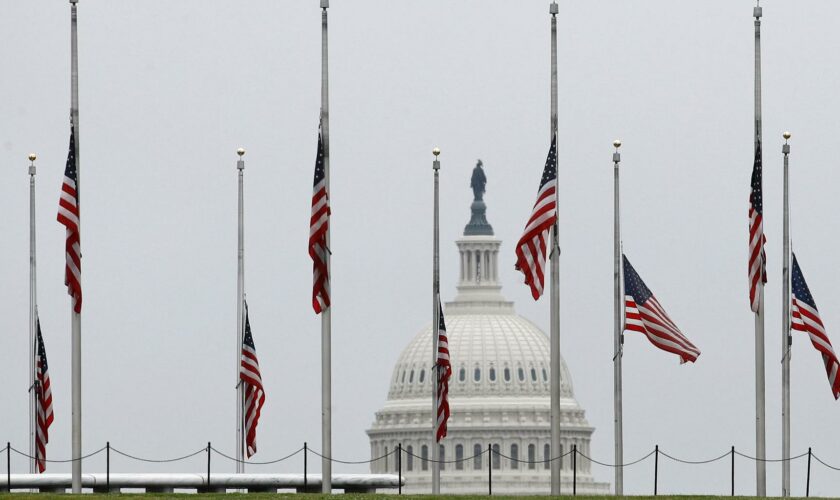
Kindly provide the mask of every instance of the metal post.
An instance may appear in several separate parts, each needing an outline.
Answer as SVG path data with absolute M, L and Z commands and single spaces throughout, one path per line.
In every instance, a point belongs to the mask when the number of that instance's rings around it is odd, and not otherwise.
M 654 496 L 658 496 L 658 464 L 659 450 L 658 443 L 655 447 L 655 460 L 654 483 Z
M 240 379 L 241 356 L 244 332 L 244 192 L 244 170 L 245 166 L 243 158 L 246 151 L 242 148 L 238 148 L 237 153 L 239 158 L 237 162 L 238 180 L 238 236 L 237 259 L 237 336 L 236 347 L 234 351 L 235 355 L 236 419 L 236 472 L 241 473 L 245 472 L 244 461 L 245 456 L 244 451 L 244 387 Z
M 437 359 L 438 353 L 440 305 L 439 296 L 439 174 L 440 164 L 439 160 L 440 148 L 433 148 L 434 159 L 433 163 L 434 179 L 433 224 L 433 292 L 432 303 L 433 307 L 432 324 L 432 344 L 433 348 L 432 357 L 433 374 L 432 391 L 432 442 L 433 455 L 439 459 L 432 461 L 432 495 L 440 495 L 440 465 L 439 448 L 437 439 L 438 419 L 438 366 Z
M 577 467 L 577 444 L 573 444 L 573 459 L 572 457 L 573 464 L 573 496 L 576 496 L 576 489 Z M 562 458 L 559 459 L 562 461 Z
M 402 456 L 402 450 L 401 443 L 398 443 L 397 466 L 398 464 L 398 494 L 401 495 L 402 493 L 402 460 L 401 462 Z
M 559 279 L 559 244 L 558 225 L 556 221 L 552 228 L 550 261 L 551 269 L 550 306 L 550 371 L 551 375 L 550 390 L 550 450 L 556 454 L 561 448 L 560 423 L 561 419 L 560 346 L 559 316 L 560 306 Z M 557 132 L 557 21 L 556 17 L 559 10 L 557 2 L 553 1 L 550 5 L 551 25 L 551 45 L 550 50 L 551 84 L 550 141 L 554 140 Z M 551 463 L 551 495 L 561 495 L 561 462 L 554 459 Z M 555 192 L 555 204 L 559 206 L 558 188 Z
M 72 327 L 71 342 L 71 411 L 72 429 L 71 442 L 72 474 L 71 489 L 73 494 L 81 494 L 82 490 L 81 482 L 82 466 L 82 381 L 81 372 L 82 368 L 81 331 L 81 314 L 75 312 L 72 299 L 71 302 L 71 323 Z M 69 0 L 71 5 L 71 116 L 75 142 L 76 184 L 77 192 L 81 192 L 80 185 L 80 137 L 79 114 L 78 81 L 77 0 Z M 81 213 L 80 200 L 77 196 L 77 208 Z M 78 228 L 81 233 L 81 217 L 79 217 Z
M 788 141 L 791 136 L 790 132 L 785 131 L 783 135 L 785 141 L 782 150 L 784 156 L 783 169 L 783 275 L 782 355 L 782 486 L 782 497 L 790 496 L 790 410 L 790 367 L 791 347 L 792 343 L 790 325 L 791 290 L 790 275 L 790 216 L 789 193 L 789 158 L 790 148 Z
M 106 492 L 110 494 L 110 443 L 109 440 L 106 444 Z
M 764 323 L 764 289 L 763 280 L 759 279 L 757 292 L 759 296 L 759 305 L 755 320 L 755 352 L 756 386 L 756 470 L 757 496 L 762 497 L 766 496 L 766 440 L 765 368 Z M 762 138 L 761 97 L 761 62 L 760 39 L 760 28 L 762 13 L 762 8 L 757 5 L 753 10 L 755 30 L 755 87 L 754 91 L 755 103 L 755 130 L 754 151 L 757 151 Z
M 304 442 L 304 473 L 303 477 L 304 491 L 305 493 L 307 491 L 308 483 L 307 473 L 308 463 L 307 465 L 308 459 L 308 447 L 307 442 Z
M 623 303 L 621 280 L 621 256 L 620 210 L 619 171 L 620 155 L 618 151 L 621 145 L 621 140 L 614 140 L 615 151 L 613 155 L 614 169 L 614 359 L 614 420 L 615 485 L 615 496 L 623 496 L 623 426 L 622 403 L 622 346 L 623 342 L 622 321 L 624 308 Z
M 322 414 L 322 493 L 331 494 L 332 465 L 331 390 L 331 306 L 327 306 L 321 313 L 321 348 L 322 392 L 321 396 Z M 326 192 L 330 195 L 330 159 L 328 61 L 328 14 L 329 0 L 320 0 L 320 6 L 322 10 L 322 75 L 321 98 L 321 138 L 322 142 Z M 327 250 L 324 254 L 325 264 L 329 281 L 328 285 L 331 293 L 332 272 L 331 267 L 331 252 Z M 330 249 L 330 228 L 326 232 L 326 246 Z
M 488 496 L 492 496 L 492 460 L 493 458 L 492 445 L 488 443 Z
M 211 444 L 212 443 L 208 442 L 207 447 L 207 484 L 208 492 L 210 487 L 211 467 Z
M 35 181 L 36 167 L 34 163 L 37 157 L 33 152 L 28 157 L 31 162 L 28 171 L 30 178 L 30 278 L 29 355 L 29 453 L 29 470 L 32 475 L 36 472 L 36 447 L 35 443 L 36 411 L 35 369 L 36 365 L 35 359 L 36 355 L 36 318 L 37 298 L 36 287 L 37 283 L 36 276 L 36 236 L 35 197 Z
M 809 447 L 808 452 L 807 470 L 806 483 L 806 497 L 809 497 L 810 489 L 810 480 L 811 462 L 812 452 L 811 447 Z
M 10 449 L 10 442 L 7 442 L 6 452 L 7 458 L 7 490 L 10 495 L 12 491 L 11 488 L 11 481 L 10 476 L 11 472 Z
M 735 497 L 735 448 L 736 447 L 732 446 L 731 451 L 731 496 Z

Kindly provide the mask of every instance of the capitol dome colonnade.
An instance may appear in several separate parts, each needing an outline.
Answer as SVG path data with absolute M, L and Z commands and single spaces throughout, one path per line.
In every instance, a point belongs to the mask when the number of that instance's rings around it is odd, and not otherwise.
M 408 493 L 428 493 L 431 489 L 431 464 L 425 458 L 454 462 L 441 464 L 441 492 L 446 493 L 487 493 L 487 466 L 493 466 L 493 492 L 513 494 L 547 494 L 550 490 L 550 459 L 561 460 L 562 491 L 571 492 L 573 476 L 571 455 L 558 459 L 576 445 L 579 452 L 588 456 L 593 431 L 574 395 L 571 374 L 561 358 L 559 378 L 561 389 L 561 446 L 559 450 L 550 450 L 550 366 L 549 339 L 534 323 L 515 313 L 514 304 L 502 296 L 498 268 L 501 241 L 495 238 L 492 227 L 487 221 L 482 189 L 471 204 L 471 219 L 457 245 L 460 256 L 460 271 L 456 297 L 444 307 L 453 374 L 449 386 L 450 417 L 447 436 L 435 451 L 432 439 L 432 330 L 430 324 L 415 336 L 401 354 L 393 370 L 387 401 L 368 430 L 372 459 L 391 453 L 401 444 L 404 451 L 402 467 Z M 577 489 L 579 493 L 609 494 L 609 484 L 595 482 L 591 474 L 591 462 L 577 455 Z M 371 463 L 372 473 L 397 472 L 396 454 Z M 487 454 L 488 445 L 492 447 L 493 453 Z M 475 167 L 483 175 L 481 164 Z

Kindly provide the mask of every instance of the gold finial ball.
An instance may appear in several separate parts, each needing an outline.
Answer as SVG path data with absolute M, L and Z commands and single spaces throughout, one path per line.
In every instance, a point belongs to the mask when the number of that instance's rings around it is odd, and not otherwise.
M 237 151 L 237 155 L 241 157 L 245 154 L 245 149 L 243 148 L 238 148 Z
M 622 142 L 618 139 L 617 139 L 613 141 L 613 144 L 616 149 L 621 147 Z
M 435 147 L 432 152 L 435 157 L 437 157 L 439 156 L 441 151 L 440 150 L 439 148 Z
M 792 134 L 788 131 L 785 131 L 783 134 L 784 139 L 786 140 L 790 139 L 791 135 Z
M 37 158 L 37 155 L 34 153 L 30 153 L 28 156 L 28 158 L 29 160 L 34 162 Z

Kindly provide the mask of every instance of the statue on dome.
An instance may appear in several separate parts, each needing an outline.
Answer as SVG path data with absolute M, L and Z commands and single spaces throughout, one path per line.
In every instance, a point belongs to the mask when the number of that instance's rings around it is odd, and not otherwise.
M 472 173 L 471 182 L 471 187 L 474 193 L 474 200 L 479 201 L 483 201 L 483 195 L 486 191 L 485 188 L 487 181 L 486 176 L 483 170 L 483 163 L 479 158 L 475 167 Z

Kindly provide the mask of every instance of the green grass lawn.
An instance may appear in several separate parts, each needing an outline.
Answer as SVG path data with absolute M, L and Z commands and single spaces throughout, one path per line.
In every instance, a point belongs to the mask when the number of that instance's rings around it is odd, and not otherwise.
M 225 494 L 224 500 L 260 500 L 293 499 L 319 500 L 323 499 L 344 500 L 379 500 L 392 498 L 397 499 L 430 499 L 431 495 L 359 494 L 338 494 L 334 495 L 310 494 L 293 494 L 289 493 L 273 494 L 260 493 L 248 494 L 232 494 Z M 613 498 L 608 496 L 562 496 L 558 497 L 540 496 L 495 496 L 490 497 L 485 495 L 441 495 L 433 498 L 444 500 L 467 500 L 491 498 L 501 500 L 528 499 L 603 500 Z M 220 500 L 221 494 L 150 494 L 139 493 L 135 494 L 106 495 L 102 494 L 86 494 L 84 498 L 107 497 L 137 497 L 142 496 L 143 500 L 163 499 L 200 500 Z M 65 500 L 72 495 L 64 494 L 46 494 L 15 493 L 11 494 L 0 494 L 0 499 L 5 500 Z M 668 498 L 677 498 L 681 500 L 720 500 L 727 497 L 716 496 L 667 495 L 658 496 L 631 496 L 625 497 L 637 500 L 660 500 Z M 739 500 L 753 499 L 758 497 L 739 497 Z

